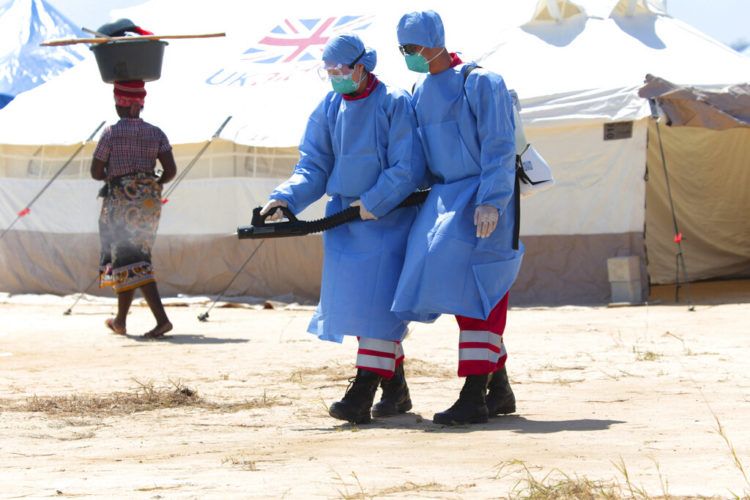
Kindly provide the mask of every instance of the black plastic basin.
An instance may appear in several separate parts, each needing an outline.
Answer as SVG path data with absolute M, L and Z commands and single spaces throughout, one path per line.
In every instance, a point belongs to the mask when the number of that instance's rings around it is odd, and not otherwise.
M 90 48 L 94 53 L 103 81 L 109 83 L 132 80 L 154 81 L 160 79 L 164 50 L 167 42 L 156 40 L 138 40 L 135 36 L 133 40 L 128 40 L 108 42 L 95 45 Z

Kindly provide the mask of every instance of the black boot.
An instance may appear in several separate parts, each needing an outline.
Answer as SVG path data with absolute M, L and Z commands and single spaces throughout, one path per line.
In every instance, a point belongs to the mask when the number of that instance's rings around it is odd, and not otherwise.
M 371 422 L 371 416 L 370 412 L 378 385 L 381 379 L 379 375 L 363 369 L 358 369 L 356 377 L 354 378 L 341 401 L 336 402 L 331 405 L 329 409 L 329 415 L 337 419 L 344 420 L 358 424 Z
M 466 377 L 465 383 L 460 393 L 459 399 L 448 409 L 442 412 L 436 413 L 433 418 L 433 423 L 444 425 L 458 425 L 472 423 L 486 423 L 488 420 L 488 411 L 485 396 L 487 390 L 488 374 L 482 375 L 470 375 Z
M 382 379 L 380 385 L 382 389 L 382 395 L 380 401 L 374 405 L 371 412 L 373 417 L 385 417 L 397 415 L 409 411 L 412 407 L 409 391 L 405 378 L 403 363 L 400 363 L 391 379 Z
M 506 369 L 507 368 L 503 367 L 492 374 L 488 386 L 489 390 L 486 399 L 489 415 L 493 416 L 514 413 L 516 410 L 516 403 L 514 395 L 510 385 Z

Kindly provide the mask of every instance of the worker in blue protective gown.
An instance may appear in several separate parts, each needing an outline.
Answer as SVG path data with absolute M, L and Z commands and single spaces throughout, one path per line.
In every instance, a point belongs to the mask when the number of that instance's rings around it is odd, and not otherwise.
M 430 193 L 411 230 L 406 257 L 392 308 L 401 318 L 430 322 L 442 313 L 455 314 L 460 328 L 458 376 L 467 378 L 458 401 L 449 409 L 434 416 L 435 423 L 452 425 L 487 421 L 489 415 L 515 412 L 515 399 L 509 384 L 505 368 L 506 352 L 502 337 L 505 328 L 509 291 L 520 269 L 524 249 L 517 236 L 519 211 L 512 99 L 501 76 L 474 65 L 464 65 L 458 55 L 445 50 L 445 34 L 440 16 L 431 10 L 404 14 L 397 27 L 398 42 L 408 68 L 424 75 L 415 85 L 413 101 L 428 168 L 433 180 Z
M 341 342 L 345 335 L 358 336 L 357 375 L 342 400 L 333 404 L 328 412 L 335 418 L 360 423 L 369 422 L 374 395 L 381 380 L 392 378 L 403 359 L 400 343 L 407 331 L 408 322 L 390 311 L 398 279 L 403 263 L 409 231 L 418 211 L 417 207 L 395 208 L 423 182 L 425 171 L 423 151 L 417 134 L 415 118 L 409 95 L 402 90 L 385 86 L 372 72 L 376 64 L 376 51 L 366 48 L 357 35 L 340 35 L 327 42 L 323 54 L 324 70 L 333 87 L 310 117 L 300 147 L 300 158 L 291 177 L 273 191 L 261 214 L 272 212 L 271 220 L 280 216 L 279 206 L 285 206 L 297 214 L 325 194 L 331 197 L 326 206 L 326 216 L 357 205 L 362 219 L 325 232 L 323 236 L 324 256 L 320 302 L 307 330 L 325 340 Z M 402 408 L 412 407 L 408 397 L 402 401 Z

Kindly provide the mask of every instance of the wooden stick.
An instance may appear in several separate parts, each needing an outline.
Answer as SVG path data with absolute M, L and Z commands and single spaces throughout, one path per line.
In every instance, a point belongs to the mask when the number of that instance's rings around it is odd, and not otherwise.
M 40 44 L 42 46 L 60 46 L 84 43 L 91 44 L 97 44 L 116 41 L 161 40 L 162 39 L 185 39 L 200 38 L 223 37 L 227 35 L 224 33 L 210 33 L 208 34 L 184 35 L 157 35 L 135 36 L 105 37 L 64 39 L 47 41 Z

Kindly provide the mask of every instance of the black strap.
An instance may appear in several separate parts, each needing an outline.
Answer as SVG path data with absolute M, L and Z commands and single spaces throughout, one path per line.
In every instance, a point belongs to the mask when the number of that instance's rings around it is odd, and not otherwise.
M 521 212 L 520 201 L 520 176 L 519 172 L 523 172 L 521 161 L 521 157 L 517 155 L 516 158 L 516 173 L 514 181 L 514 199 L 515 215 L 514 220 L 513 241 L 512 246 L 513 250 L 519 250 L 520 230 L 520 216 Z
M 482 67 L 474 63 L 468 63 L 462 68 L 462 72 L 464 79 L 464 94 L 465 92 L 465 84 L 468 77 L 471 72 L 476 69 Z M 416 88 L 416 82 L 414 82 L 411 89 L 411 93 L 413 96 Z M 468 100 L 468 95 L 467 98 Z
M 476 113 L 471 109 L 471 105 L 469 101 L 468 95 L 466 92 L 466 84 L 469 74 L 476 69 L 481 67 L 475 63 L 468 63 L 462 68 L 463 82 L 463 91 L 470 109 L 476 118 Z
M 358 62 L 365 54 L 366 53 L 366 49 L 363 49 L 361 53 L 347 66 L 351 69 L 354 69 L 354 67 Z
M 472 62 L 473 63 L 468 63 L 464 65 L 464 68 L 462 68 L 462 71 L 464 79 L 464 86 L 466 82 L 470 73 L 476 69 L 482 67 L 477 64 Z
M 481 68 L 482 67 L 475 63 L 468 63 L 462 68 L 462 72 L 464 79 L 464 92 L 466 96 L 465 89 L 465 84 L 470 73 L 477 68 Z M 416 88 L 416 82 L 414 82 L 411 89 L 411 93 L 413 96 Z M 468 95 L 467 98 L 468 100 Z

